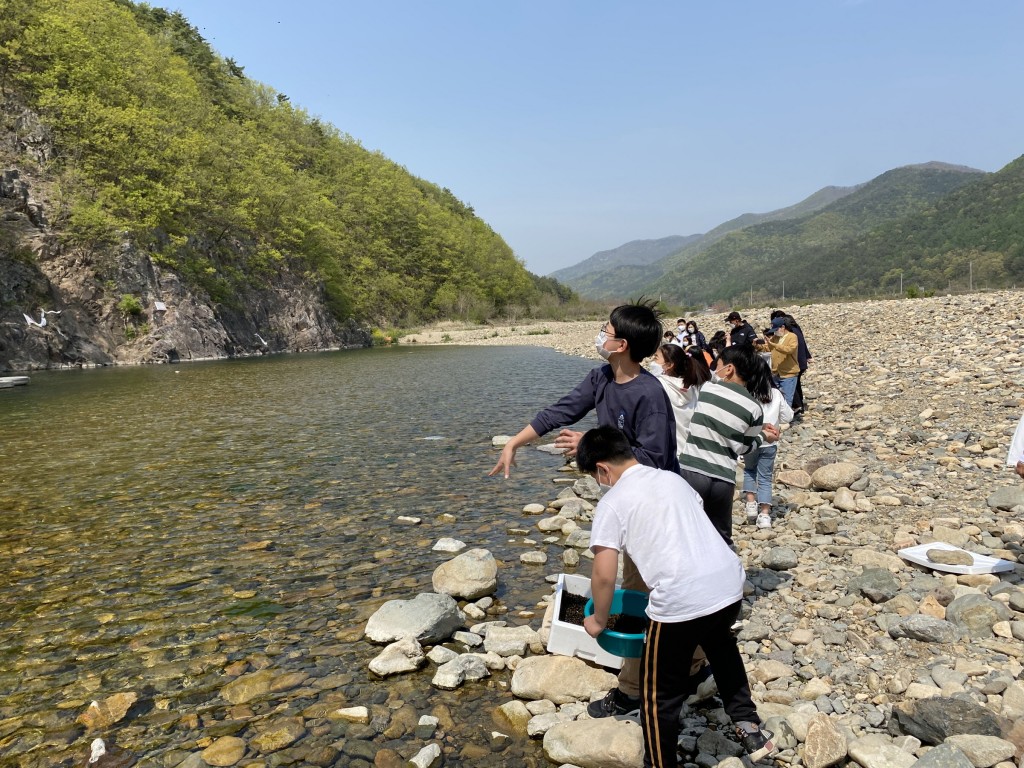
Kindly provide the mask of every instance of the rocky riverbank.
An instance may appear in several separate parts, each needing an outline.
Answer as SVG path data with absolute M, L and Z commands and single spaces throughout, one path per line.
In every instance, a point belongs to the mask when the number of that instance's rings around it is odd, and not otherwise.
M 59 368 L 207 360 L 268 354 L 371 346 L 371 330 L 352 321 L 339 324 L 331 314 L 322 284 L 282 264 L 272 282 L 251 281 L 248 288 L 233 290 L 231 297 L 216 297 L 129 243 L 88 248 L 62 244 L 45 215 L 56 207 L 48 184 L 20 170 L 0 170 L 0 372 Z M 5 147 L 0 138 L 0 159 Z
M 805 385 L 811 403 L 806 417 L 785 432 L 780 449 L 773 529 L 759 530 L 736 519 L 736 539 L 747 570 L 749 611 L 739 637 L 758 705 L 781 746 L 779 763 L 824 768 L 829 765 L 1010 767 L 1024 756 L 1024 485 L 1003 465 L 1009 441 L 1024 404 L 1024 293 L 1008 291 L 981 295 L 786 308 L 800 321 L 815 357 Z M 512 702 L 526 732 L 543 737 L 549 759 L 581 765 L 639 765 L 639 744 L 626 725 L 586 721 L 570 689 L 581 672 L 561 670 L 582 662 L 547 657 L 544 679 L 566 681 L 524 696 L 528 686 L 511 677 L 511 689 L 528 700 L 525 709 Z M 546 324 L 538 328 L 448 329 L 415 335 L 406 342 L 479 344 L 542 344 L 570 354 L 590 355 L 598 323 Z M 737 744 L 715 733 L 724 723 L 722 710 L 696 706 L 685 721 L 681 751 L 693 765 L 726 765 L 738 756 Z M 527 509 L 544 516 L 535 527 L 577 546 L 588 514 L 561 516 L 564 500 Z M 958 573 L 942 549 L 960 549 L 998 561 L 1006 571 Z M 927 553 L 925 565 L 914 564 L 897 554 L 910 546 Z M 564 564 L 587 550 L 567 547 Z M 720 325 L 717 317 L 703 324 L 706 333 Z M 749 319 L 759 328 L 768 320 L 755 314 Z

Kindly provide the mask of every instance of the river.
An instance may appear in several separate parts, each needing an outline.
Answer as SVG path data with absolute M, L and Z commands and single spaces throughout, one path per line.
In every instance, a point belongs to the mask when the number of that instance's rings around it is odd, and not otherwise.
M 98 734 L 149 764 L 175 766 L 219 732 L 248 737 L 259 718 L 299 713 L 321 699 L 357 705 L 412 706 L 423 715 L 445 706 L 453 719 L 445 733 L 446 765 L 543 764 L 537 744 L 516 741 L 487 759 L 462 760 L 465 745 L 488 741 L 491 709 L 509 698 L 506 672 L 451 693 L 431 689 L 432 669 L 380 682 L 365 669 L 379 649 L 360 638 L 365 619 L 384 601 L 431 590 L 431 571 L 450 556 L 430 550 L 445 535 L 491 550 L 500 563 L 498 600 L 510 622 L 541 626 L 537 601 L 551 590 L 543 577 L 560 569 L 561 546 L 551 546 L 546 567 L 521 565 L 518 554 L 537 547 L 509 528 L 530 528 L 521 506 L 555 497 L 558 459 L 526 448 L 511 480 L 485 477 L 497 457 L 490 436 L 518 431 L 538 409 L 569 391 L 595 363 L 528 346 L 397 348 L 162 366 L 34 373 L 28 386 L 0 391 L 0 644 L 0 763 L 26 766 L 68 765 L 86 756 L 92 735 L 74 721 L 92 701 L 130 690 L 140 697 L 125 719 Z M 347 750 L 343 723 L 312 729 L 287 751 L 258 764 L 283 765 L 306 749 L 333 745 L 342 750 L 335 765 L 368 765 L 366 751 L 382 747 L 408 752 L 424 744 L 413 736 L 367 738 L 362 752 Z M 260 699 L 240 713 L 218 695 L 235 674 L 262 668 L 307 673 L 302 686 Z M 396 521 L 401 515 L 421 517 L 419 526 Z

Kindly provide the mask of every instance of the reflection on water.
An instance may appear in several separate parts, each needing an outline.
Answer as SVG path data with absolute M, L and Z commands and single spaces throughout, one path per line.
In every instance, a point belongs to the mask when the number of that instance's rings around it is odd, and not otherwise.
M 254 719 L 272 713 L 297 714 L 315 704 L 413 706 L 421 715 L 440 702 L 449 706 L 456 723 L 447 735 L 457 765 L 460 745 L 487 738 L 490 709 L 508 696 L 495 679 L 450 694 L 430 689 L 431 670 L 384 682 L 371 680 L 364 670 L 377 650 L 360 639 L 362 623 L 383 600 L 429 591 L 432 570 L 448 556 L 430 551 L 436 539 L 449 535 L 489 549 L 503 562 L 498 596 L 509 611 L 529 610 L 547 590 L 543 571 L 518 564 L 525 545 L 505 529 L 524 525 L 522 505 L 554 496 L 551 477 L 560 460 L 522 450 L 518 472 L 509 482 L 485 476 L 497 456 L 489 446 L 492 434 L 516 432 L 534 413 L 576 385 L 593 363 L 534 348 L 399 348 L 186 365 L 34 374 L 30 386 L 0 391 L 0 557 L 0 755 L 18 765 L 59 765 L 88 754 L 88 740 L 74 720 L 92 700 L 131 690 L 140 698 L 125 720 L 100 734 L 160 765 L 173 765 L 235 727 L 247 739 Z M 224 685 L 239 674 L 267 667 L 301 680 L 238 711 L 219 696 Z M 329 722 L 310 730 L 292 749 L 310 750 L 362 740 L 380 749 L 385 737 Z M 524 742 L 494 756 L 494 765 L 539 759 L 536 746 Z M 423 746 L 410 731 L 390 746 Z M 398 522 L 399 514 L 423 518 L 419 527 Z

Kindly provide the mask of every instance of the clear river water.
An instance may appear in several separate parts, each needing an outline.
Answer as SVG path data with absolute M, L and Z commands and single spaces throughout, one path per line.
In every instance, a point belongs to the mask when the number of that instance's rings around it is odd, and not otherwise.
M 526 448 L 511 480 L 486 477 L 496 458 L 490 436 L 517 432 L 539 409 L 569 391 L 595 363 L 532 347 L 395 348 L 164 366 L 33 373 L 31 384 L 0 393 L 0 766 L 82 765 L 97 734 L 146 765 L 176 766 L 221 734 L 251 738 L 265 718 L 297 715 L 319 703 L 441 714 L 445 765 L 544 765 L 537 742 L 490 743 L 491 711 L 510 697 L 507 671 L 449 693 L 431 688 L 432 665 L 417 673 L 378 681 L 366 669 L 380 649 L 361 638 L 365 620 L 385 601 L 431 591 L 431 571 L 450 556 L 430 549 L 446 535 L 491 550 L 500 563 L 497 603 L 507 621 L 541 626 L 537 602 L 551 590 L 544 577 L 561 569 L 561 545 L 548 546 L 548 566 L 523 566 L 518 557 L 544 538 L 521 512 L 523 504 L 554 498 L 560 459 Z M 413 754 L 425 743 L 410 729 L 355 726 L 307 718 L 307 732 L 286 750 L 241 761 L 261 765 L 303 765 L 310 754 L 337 765 L 370 766 L 377 749 Z M 239 674 L 265 668 L 280 672 L 291 686 L 238 708 L 220 697 L 221 688 Z M 94 733 L 75 722 L 92 701 L 131 691 L 139 696 L 124 720 Z M 418 526 L 396 521 L 401 514 L 422 518 Z

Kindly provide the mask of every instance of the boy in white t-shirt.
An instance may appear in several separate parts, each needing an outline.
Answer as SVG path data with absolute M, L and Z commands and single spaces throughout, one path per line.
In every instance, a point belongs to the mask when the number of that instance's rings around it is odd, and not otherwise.
M 596 510 L 590 539 L 594 556 L 591 583 L 595 611 L 583 621 L 587 633 L 596 638 L 606 627 L 615 586 L 619 551 L 629 554 L 650 592 L 647 614 L 650 620 L 641 660 L 640 686 L 641 690 L 640 722 L 645 740 L 645 767 L 676 766 L 680 711 L 687 696 L 690 661 L 698 644 L 706 651 L 726 712 L 734 722 L 735 733 L 754 762 L 775 751 L 771 733 L 762 730 L 736 640 L 730 629 L 739 614 L 745 576 L 741 563 L 705 514 L 699 496 L 678 474 L 641 465 L 634 457 L 625 434 L 608 426 L 587 431 L 577 446 L 577 466 L 607 488 Z

